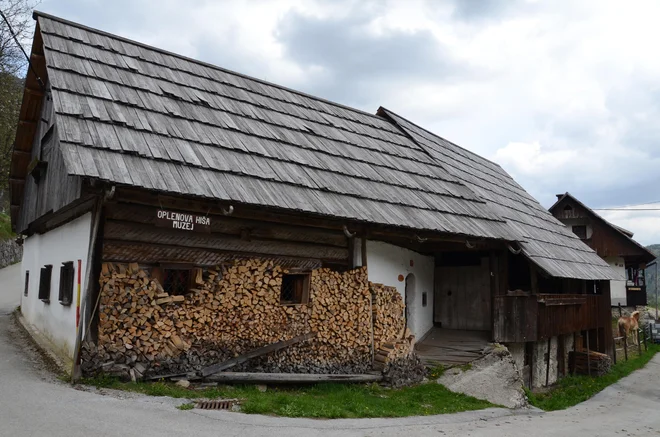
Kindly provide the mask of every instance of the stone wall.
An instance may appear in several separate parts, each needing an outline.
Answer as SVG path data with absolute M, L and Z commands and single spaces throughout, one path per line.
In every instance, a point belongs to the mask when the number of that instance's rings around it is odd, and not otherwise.
M 23 248 L 16 243 L 13 239 L 8 240 L 0 241 L 0 268 L 3 268 L 7 266 L 21 261 L 22 258 Z

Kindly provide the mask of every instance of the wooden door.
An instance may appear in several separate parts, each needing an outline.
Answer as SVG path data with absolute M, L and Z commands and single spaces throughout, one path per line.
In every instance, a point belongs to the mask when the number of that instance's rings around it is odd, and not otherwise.
M 453 329 L 476 330 L 491 330 L 491 296 L 488 257 L 481 258 L 480 265 L 470 266 L 436 266 L 435 277 L 434 321 L 444 328 Z

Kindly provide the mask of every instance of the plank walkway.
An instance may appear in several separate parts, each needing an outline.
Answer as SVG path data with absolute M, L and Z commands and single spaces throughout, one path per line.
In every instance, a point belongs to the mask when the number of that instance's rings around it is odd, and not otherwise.
M 454 330 L 438 328 L 433 328 L 431 332 L 420 342 L 416 344 L 415 348 L 418 355 L 424 364 L 430 366 L 439 364 L 448 365 L 464 365 L 481 357 L 483 348 L 489 344 L 490 331 L 476 331 Z

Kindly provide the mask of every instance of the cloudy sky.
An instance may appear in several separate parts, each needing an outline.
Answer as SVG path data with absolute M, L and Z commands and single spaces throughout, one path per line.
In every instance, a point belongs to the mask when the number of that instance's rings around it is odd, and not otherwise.
M 296 0 L 212 1 L 190 0 L 43 0 L 37 9 L 97 28 L 371 112 L 382 105 L 467 148 L 499 163 L 546 207 L 554 203 L 554 194 L 569 191 L 593 209 L 660 201 L 660 56 L 656 53 L 660 35 L 660 3 L 654 0 L 629 2 L 612 1 L 459 0 L 324 1 Z M 608 219 L 635 232 L 636 238 L 644 244 L 660 243 L 660 211 L 599 211 Z M 660 209 L 660 202 L 641 207 Z

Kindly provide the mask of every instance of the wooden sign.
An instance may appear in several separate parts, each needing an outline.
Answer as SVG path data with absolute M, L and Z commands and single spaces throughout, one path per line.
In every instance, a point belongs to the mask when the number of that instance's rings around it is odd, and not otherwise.
M 211 233 L 211 221 L 210 217 L 206 216 L 162 210 L 157 210 L 156 226 L 173 229 L 195 232 Z

